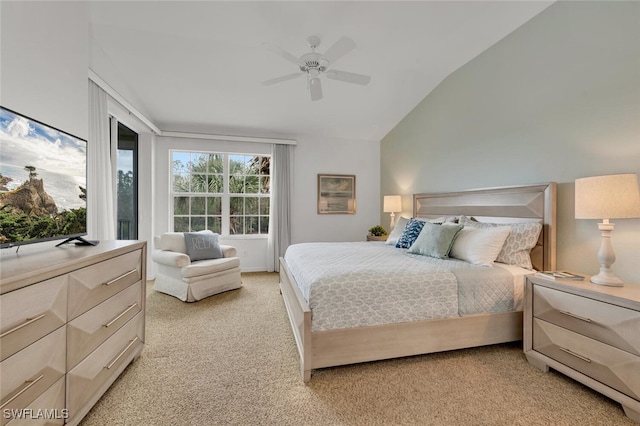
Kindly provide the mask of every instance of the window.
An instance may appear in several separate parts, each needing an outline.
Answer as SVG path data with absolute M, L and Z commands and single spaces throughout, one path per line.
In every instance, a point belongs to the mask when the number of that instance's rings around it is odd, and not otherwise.
M 225 235 L 267 235 L 269 230 L 270 174 L 270 156 L 261 155 L 171 151 L 172 173 L 172 214 L 174 231 L 179 232 L 197 231 L 206 229 Z
M 124 240 L 134 240 L 138 238 L 138 205 L 137 176 L 138 134 L 121 123 L 118 122 L 117 150 L 117 239 Z

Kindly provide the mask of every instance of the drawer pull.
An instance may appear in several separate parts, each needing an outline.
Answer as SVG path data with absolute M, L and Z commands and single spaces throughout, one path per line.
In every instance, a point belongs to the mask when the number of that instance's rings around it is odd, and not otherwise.
M 137 301 L 135 303 L 131 305 L 125 310 L 117 316 L 107 323 L 103 325 L 105 328 L 109 327 L 125 315 L 130 311 L 138 306 L 138 305 Z
M 592 321 L 591 319 L 587 318 L 574 314 L 570 312 L 564 311 L 558 311 L 563 314 L 586 322 L 591 323 Z
M 40 376 L 33 380 L 25 381 L 26 385 L 9 399 L 0 406 L 0 410 L 1 409 L 3 408 L 14 400 L 29 389 L 44 377 L 44 375 L 40 375 Z
M 138 341 L 138 337 L 137 336 L 132 340 L 131 340 L 127 346 L 118 354 L 116 358 L 109 363 L 105 368 L 108 369 L 112 368 L 125 353 Z
M 120 280 L 121 279 L 126 277 L 132 274 L 137 273 L 137 269 L 134 269 L 110 281 L 106 282 L 105 282 L 102 284 L 108 286 Z
M 27 318 L 25 322 L 17 326 L 16 326 L 0 335 L 0 338 L 4 337 L 16 331 L 45 317 L 45 313 L 43 313 L 35 317 L 29 318 Z
M 591 363 L 591 360 L 588 358 L 580 355 L 568 349 L 561 347 L 559 347 L 560 350 L 582 360 L 586 362 Z

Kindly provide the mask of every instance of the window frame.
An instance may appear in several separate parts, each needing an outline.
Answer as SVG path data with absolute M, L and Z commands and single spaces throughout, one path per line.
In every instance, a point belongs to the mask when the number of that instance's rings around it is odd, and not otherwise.
M 243 197 L 241 198 L 254 197 L 263 198 L 269 200 L 269 212 L 270 210 L 270 201 L 272 194 L 269 186 L 269 192 L 245 193 L 229 193 L 230 176 L 232 176 L 230 163 L 232 155 L 233 156 L 270 158 L 269 183 L 272 179 L 271 166 L 271 154 L 265 154 L 240 152 L 218 151 L 210 151 L 199 149 L 188 149 L 170 148 L 168 157 L 169 167 L 169 211 L 170 229 L 175 232 L 175 198 L 183 194 L 190 198 L 202 193 L 205 197 L 209 195 L 219 195 L 221 204 L 221 224 L 220 235 L 225 238 L 240 239 L 266 239 L 269 233 L 234 234 L 230 233 L 231 201 L 231 197 Z M 183 193 L 174 191 L 174 170 L 173 165 L 175 153 L 186 153 L 190 154 L 189 161 L 192 161 L 192 154 L 215 155 L 219 155 L 223 157 L 223 171 L 221 175 L 223 180 L 222 193 L 201 192 L 193 192 Z M 190 211 L 188 215 L 180 215 L 191 219 L 192 215 Z M 241 216 L 245 217 L 255 215 L 248 215 L 244 211 Z M 191 220 L 189 220 L 189 229 L 192 229 Z M 257 176 L 244 174 L 241 176 Z M 258 211 L 258 219 L 261 216 Z M 270 214 L 266 216 L 270 219 Z

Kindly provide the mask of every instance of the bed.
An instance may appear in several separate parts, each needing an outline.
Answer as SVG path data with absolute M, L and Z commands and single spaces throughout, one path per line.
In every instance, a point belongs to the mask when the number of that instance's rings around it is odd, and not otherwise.
M 527 259 L 532 269 L 497 263 L 492 268 L 482 267 L 458 260 L 430 258 L 381 242 L 325 243 L 292 244 L 280 261 L 280 286 L 300 357 L 301 377 L 307 383 L 314 369 L 522 340 L 522 290 L 525 275 L 536 270 L 555 269 L 556 201 L 556 183 L 482 189 L 455 192 L 415 194 L 413 198 L 413 217 L 422 221 L 440 224 L 455 217 L 466 226 L 475 228 L 514 229 L 525 224 L 540 224 L 541 230 Z M 483 302 L 478 289 L 486 287 L 487 282 L 493 282 L 501 294 Z M 381 292 L 374 289 L 374 283 L 387 291 L 376 299 L 370 295 Z M 422 299 L 429 299 L 434 308 L 426 309 Z M 429 279 L 438 285 L 427 286 L 424 281 Z M 473 280 L 484 280 L 481 287 Z M 349 299 L 349 293 L 355 293 L 355 299 Z

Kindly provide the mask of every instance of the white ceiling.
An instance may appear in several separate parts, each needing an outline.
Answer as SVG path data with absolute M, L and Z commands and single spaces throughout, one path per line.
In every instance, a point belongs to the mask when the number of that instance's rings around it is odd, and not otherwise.
M 398 2 L 286 1 L 282 2 L 154 1 L 127 2 L 93 1 L 89 5 L 92 37 L 91 68 L 163 131 L 237 134 L 251 136 L 295 136 L 307 134 L 342 139 L 379 141 L 446 77 L 550 5 L 551 1 L 420 1 Z M 358 47 L 337 61 L 335 69 L 370 75 L 372 79 L 367 87 L 322 78 L 324 99 L 314 102 L 310 100 L 306 79 L 300 78 L 269 86 L 260 85 L 261 81 L 296 72 L 296 65 L 264 49 L 261 43 L 270 41 L 298 57 L 309 50 L 305 39 L 312 34 L 323 39 L 318 52 L 323 52 L 342 36 L 349 36 Z

